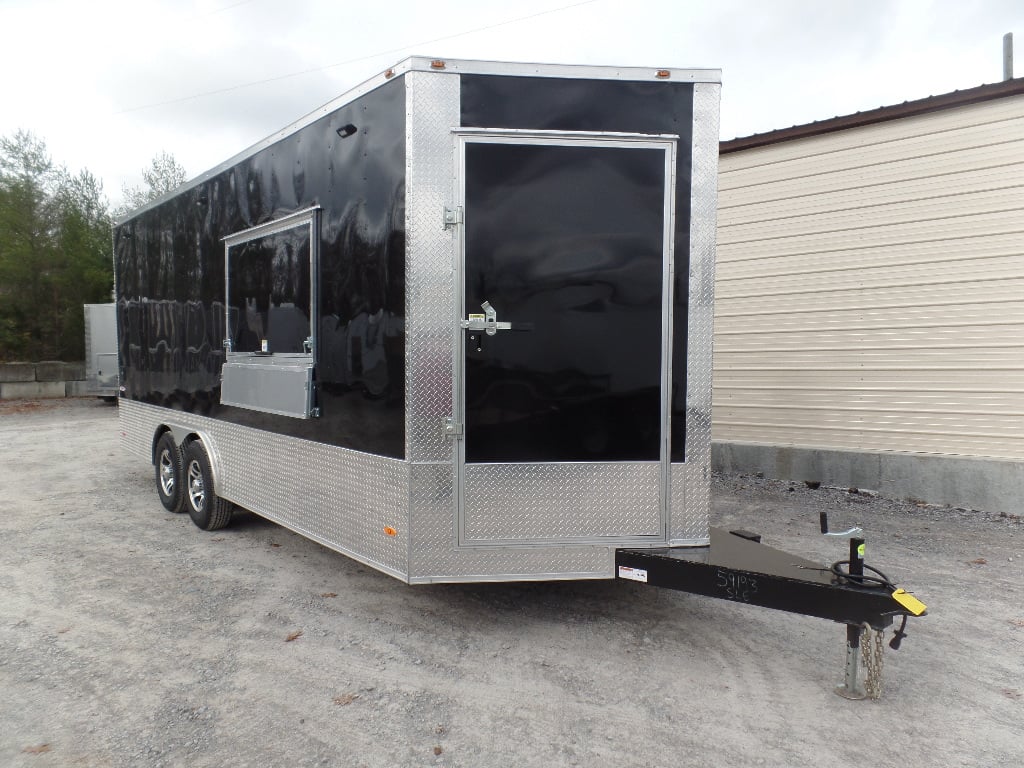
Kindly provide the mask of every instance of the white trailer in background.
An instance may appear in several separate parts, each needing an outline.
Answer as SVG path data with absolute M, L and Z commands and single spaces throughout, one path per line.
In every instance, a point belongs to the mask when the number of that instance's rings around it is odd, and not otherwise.
M 85 352 L 86 382 L 87 394 L 105 398 L 116 398 L 118 391 L 118 367 L 116 305 L 112 303 L 84 304 Z

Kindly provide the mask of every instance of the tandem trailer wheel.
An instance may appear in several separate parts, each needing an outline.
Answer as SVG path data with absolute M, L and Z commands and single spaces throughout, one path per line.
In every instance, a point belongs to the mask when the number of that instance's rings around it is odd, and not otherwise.
M 201 440 L 197 439 L 187 443 L 184 450 L 184 470 L 186 506 L 190 516 L 195 525 L 204 531 L 212 531 L 224 528 L 230 521 L 232 513 L 232 504 L 216 495 L 214 491 L 213 475 L 208 454 Z
M 160 500 L 164 508 L 173 513 L 179 513 L 184 511 L 185 498 L 183 478 L 183 459 L 181 449 L 176 445 L 171 432 L 165 432 L 158 440 L 154 454 L 155 476 L 157 489 Z

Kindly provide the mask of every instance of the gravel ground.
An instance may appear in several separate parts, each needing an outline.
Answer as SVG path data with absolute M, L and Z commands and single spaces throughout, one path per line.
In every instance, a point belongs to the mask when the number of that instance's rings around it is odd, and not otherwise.
M 713 492 L 713 523 L 761 531 L 766 543 L 825 562 L 843 558 L 843 544 L 819 536 L 817 510 L 827 508 L 834 527 L 862 524 L 868 536 L 868 560 L 930 605 L 930 615 L 913 621 L 901 651 L 885 653 L 885 690 L 881 701 L 846 702 L 831 691 L 841 677 L 844 628 L 828 622 L 627 583 L 605 582 L 409 587 L 243 511 L 225 531 L 202 533 L 183 515 L 166 514 L 156 497 L 151 467 L 119 450 L 115 408 L 89 399 L 0 405 L 0 766 L 688 766 L 819 766 L 846 763 L 911 766 L 1024 766 L 1024 525 L 1017 517 L 883 500 L 846 489 L 818 489 L 744 476 L 716 477 Z

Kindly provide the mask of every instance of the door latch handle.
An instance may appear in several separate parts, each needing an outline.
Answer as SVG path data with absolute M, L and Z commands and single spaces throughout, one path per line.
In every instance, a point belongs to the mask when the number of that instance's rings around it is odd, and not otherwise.
M 475 331 L 482 331 L 489 336 L 494 336 L 498 330 L 512 330 L 512 325 L 508 322 L 498 322 L 496 311 L 488 301 L 484 301 L 481 306 L 484 311 L 485 315 L 472 314 L 466 319 L 460 321 L 460 327 L 464 329 Z

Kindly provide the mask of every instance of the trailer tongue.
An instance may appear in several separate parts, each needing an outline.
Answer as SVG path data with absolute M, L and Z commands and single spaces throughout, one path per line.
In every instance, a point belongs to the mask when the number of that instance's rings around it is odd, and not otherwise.
M 847 625 L 846 664 L 843 681 L 837 688 L 837 694 L 853 699 L 878 698 L 881 692 L 882 633 L 898 615 L 904 618 L 889 646 L 896 650 L 904 636 L 907 617 L 924 615 L 927 607 L 910 593 L 896 587 L 884 574 L 864 564 L 864 541 L 859 527 L 836 535 L 828 530 L 827 519 L 822 512 L 822 533 L 850 539 L 850 559 L 828 566 L 761 544 L 761 536 L 740 530 L 729 531 L 711 526 L 709 546 L 692 548 L 618 549 L 615 554 L 617 578 L 701 595 L 827 619 Z M 861 656 L 867 671 L 863 689 L 858 676 Z M 867 643 L 874 631 L 874 647 Z

